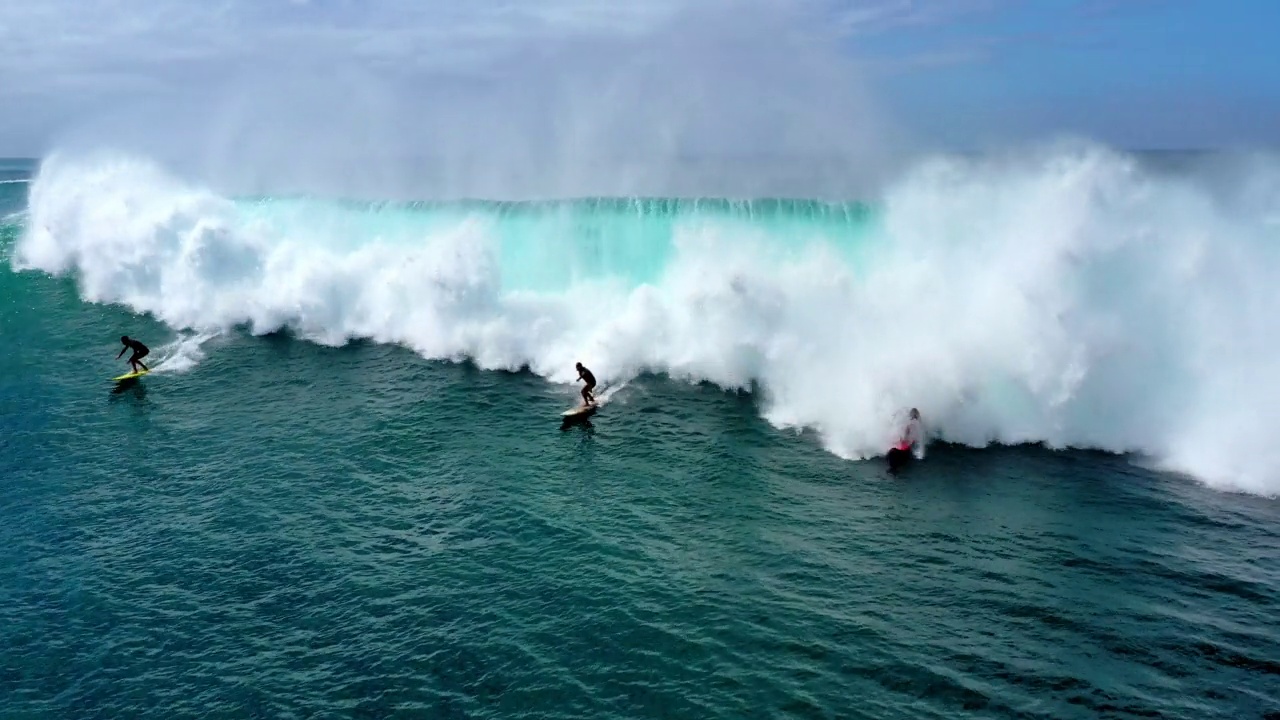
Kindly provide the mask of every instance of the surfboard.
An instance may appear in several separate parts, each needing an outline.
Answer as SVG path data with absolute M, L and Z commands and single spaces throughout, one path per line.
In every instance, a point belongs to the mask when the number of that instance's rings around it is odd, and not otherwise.
M 147 374 L 151 371 L 147 370 L 141 370 L 143 371 L 133 372 L 112 378 L 112 382 L 119 382 L 137 378 Z
M 562 413 L 563 417 L 569 418 L 592 413 L 598 410 L 598 405 L 580 405 Z

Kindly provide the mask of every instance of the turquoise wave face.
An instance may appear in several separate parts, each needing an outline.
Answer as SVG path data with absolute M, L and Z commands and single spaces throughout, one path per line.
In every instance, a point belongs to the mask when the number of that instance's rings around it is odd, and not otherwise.
M 850 261 L 871 228 L 873 213 L 867 204 L 781 199 L 754 200 L 647 198 L 592 198 L 563 201 L 508 202 L 482 201 L 391 203 L 351 203 L 292 198 L 260 198 L 237 201 L 237 213 L 245 224 L 270 228 L 269 233 L 282 237 L 302 237 L 333 250 L 352 251 L 376 242 L 408 247 L 470 226 L 483 231 L 496 245 L 504 291 L 559 291 L 578 283 L 607 279 L 622 280 L 629 287 L 657 282 L 672 260 L 676 242 L 682 233 L 713 233 L 745 239 L 757 239 L 783 255 L 801 252 L 818 242 L 843 251 Z
M 26 207 L 28 183 L 26 179 L 18 178 L 5 179 L 0 172 L 0 228 L 11 227 L 16 223 L 16 219 L 9 217 L 15 213 L 19 213 Z
M 27 182 L 16 179 L 10 182 L 0 181 L 0 262 L 7 267 L 13 249 L 25 225 L 23 213 L 27 199 Z M 0 272 L 0 292 L 11 279 L 10 272 Z

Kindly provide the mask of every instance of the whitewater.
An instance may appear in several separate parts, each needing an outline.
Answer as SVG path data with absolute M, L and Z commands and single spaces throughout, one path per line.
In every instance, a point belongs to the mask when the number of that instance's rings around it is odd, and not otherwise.
M 1124 453 L 1223 489 L 1270 495 L 1280 491 L 1280 446 L 1277 442 L 1280 292 L 1280 163 L 1260 158 L 1218 176 L 1155 172 L 1130 155 L 1090 144 L 1071 143 L 997 156 L 936 156 L 914 163 L 876 196 L 841 202 L 795 199 L 574 198 L 531 201 L 356 202 L 309 196 L 236 196 L 172 171 L 143 155 L 107 152 L 51 154 L 39 165 L 11 262 L 15 270 L 73 276 L 85 301 L 122 305 L 203 339 L 239 328 L 255 334 L 285 331 L 326 346 L 358 339 L 406 346 L 426 358 L 473 362 L 485 370 L 529 370 L 555 383 L 572 383 L 580 360 L 607 386 L 650 372 L 757 393 L 764 417 L 777 428 L 815 431 L 828 451 L 848 460 L 882 455 L 910 407 L 920 408 L 932 439 L 972 446 L 1030 443 Z M 198 367 L 199 352 L 183 352 L 182 370 Z

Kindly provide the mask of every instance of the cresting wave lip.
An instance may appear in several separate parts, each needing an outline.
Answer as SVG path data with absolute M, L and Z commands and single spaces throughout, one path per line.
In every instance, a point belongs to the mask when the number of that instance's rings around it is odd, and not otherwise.
M 1135 159 L 1093 146 L 1071 146 L 1001 158 L 937 158 L 921 163 L 867 207 L 796 202 L 567 201 L 537 204 L 423 203 L 408 206 L 358 205 L 310 200 L 234 200 L 171 176 L 145 158 L 110 154 L 49 157 L 31 186 L 27 228 L 14 252 L 14 267 L 75 274 L 84 298 L 152 313 L 175 328 L 206 332 L 243 324 L 259 334 L 285 327 L 318 343 L 339 344 L 356 337 L 406 345 L 429 358 L 470 358 L 483 368 L 527 368 L 555 382 L 572 382 L 575 360 L 591 366 L 602 383 L 618 383 L 647 370 L 733 388 L 762 387 L 764 415 L 776 426 L 816 428 L 828 450 L 848 459 L 883 454 L 906 407 L 919 406 L 934 437 L 971 445 L 1029 442 L 1137 453 L 1221 487 L 1273 495 L 1280 487 L 1280 450 L 1272 417 L 1280 396 L 1273 369 L 1280 359 L 1274 218 L 1280 199 L 1255 189 L 1279 187 L 1275 165 L 1254 165 L 1255 177 L 1220 189 L 1189 176 L 1148 173 Z M 1251 188 L 1246 199 L 1230 187 Z

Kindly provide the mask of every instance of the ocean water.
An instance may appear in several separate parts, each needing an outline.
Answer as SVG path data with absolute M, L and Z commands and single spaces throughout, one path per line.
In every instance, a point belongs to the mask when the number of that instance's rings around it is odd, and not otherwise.
M 1092 146 L 1002 159 L 941 158 L 920 163 L 881 196 L 848 200 L 590 199 L 395 203 L 226 193 L 137 155 L 54 155 L 39 163 L 0 160 L 0 479 L 0 716 L 13 717 L 1280 718 L 1280 453 L 1276 439 L 1280 172 L 1265 160 L 1222 169 L 1168 168 Z M 912 405 L 922 409 L 931 443 L 901 473 L 889 474 L 882 455 Z M 562 426 L 560 413 L 577 402 L 573 363 L 581 359 L 602 380 L 604 405 L 588 424 Z M 136 384 L 114 386 L 121 333 L 148 342 L 155 371 Z

